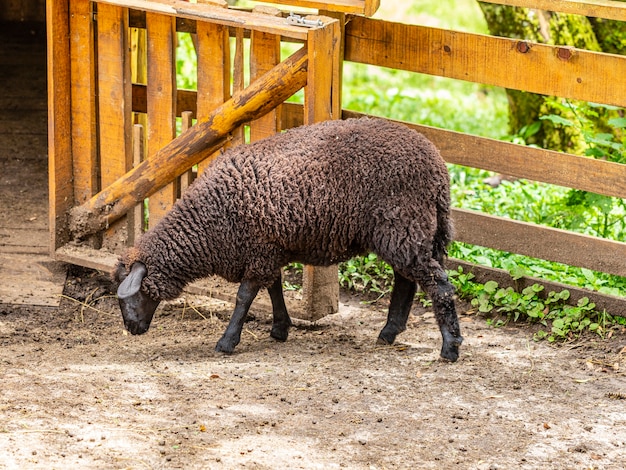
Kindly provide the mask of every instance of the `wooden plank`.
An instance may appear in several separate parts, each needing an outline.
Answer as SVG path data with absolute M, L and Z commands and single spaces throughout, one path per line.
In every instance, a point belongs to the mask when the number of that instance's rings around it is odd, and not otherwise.
M 207 121 L 198 123 L 158 152 L 153 158 L 146 160 L 100 192 L 86 203 L 71 210 L 69 224 L 74 237 L 82 237 L 97 232 L 125 214 L 138 202 L 152 194 L 223 145 L 232 129 L 269 111 L 292 95 L 306 84 L 308 58 L 305 50 L 301 49 L 242 91 L 214 111 Z
M 280 62 L 280 36 L 258 31 L 251 31 L 250 54 L 250 80 L 252 82 L 270 70 Z M 266 114 L 250 123 L 250 141 L 253 142 L 275 134 L 280 127 L 281 105 Z M 279 10 L 273 9 L 271 10 L 264 10 L 266 14 L 272 14 L 276 16 L 280 14 Z
M 455 240 L 472 244 L 520 254 L 626 277 L 626 265 L 623 261 L 626 257 L 626 243 L 619 242 L 513 220 L 458 208 L 452 210 L 455 230 Z
M 308 28 L 293 25 L 283 18 L 277 18 L 228 8 L 224 8 L 220 5 L 214 5 L 198 3 L 196 4 L 181 0 L 94 0 L 98 3 L 116 5 L 143 11 L 163 14 L 200 21 L 207 21 L 228 26 L 250 30 L 256 30 L 281 35 L 294 39 L 306 40 L 308 33 Z
M 380 0 L 272 0 L 272 3 L 277 4 L 283 4 L 300 7 L 337 12 L 356 14 L 363 14 L 367 16 L 371 16 L 376 12 L 380 5 Z
M 307 44 L 309 59 L 308 77 L 304 100 L 304 124 L 311 124 L 326 120 L 340 118 L 340 104 L 337 100 L 337 93 L 341 85 L 337 80 L 339 76 L 336 69 L 340 67 L 338 50 L 341 39 L 341 29 L 338 20 L 325 17 L 318 18 L 326 24 L 324 28 L 311 30 Z M 339 295 L 338 270 L 337 266 L 317 267 L 305 265 L 303 269 L 303 285 L 304 319 L 312 321 L 337 312 Z
M 148 131 L 147 139 L 148 151 L 148 159 L 152 158 L 163 147 L 175 138 L 176 126 L 176 95 L 175 20 L 171 17 L 158 14 L 148 13 L 146 18 L 147 26 L 147 51 L 148 79 L 147 83 Z M 177 198 L 177 188 L 175 183 L 169 183 L 149 197 L 149 227 L 154 227 L 169 210 Z
M 612 162 L 530 147 L 436 128 L 399 121 L 395 121 L 408 126 L 423 134 L 437 146 L 446 162 L 498 172 L 512 177 L 521 178 L 578 189 L 614 197 L 626 198 L 626 165 Z M 343 118 L 362 118 L 365 114 L 344 110 Z
M 100 156 L 101 187 L 105 188 L 122 176 L 132 165 L 131 78 L 130 74 L 128 28 L 128 15 L 126 9 L 103 4 L 98 7 L 98 22 L 97 26 L 98 38 L 98 85 L 99 89 L 98 112 Z M 103 245 L 114 251 L 122 249 L 125 245 L 127 228 L 123 222 L 111 224 L 105 234 Z
M 223 25 L 205 22 L 197 22 L 197 86 L 198 90 L 197 99 L 197 117 L 200 122 L 207 119 L 211 112 L 230 98 L 230 47 L 228 27 Z M 214 159 L 216 155 L 210 155 L 207 160 L 198 164 L 198 174 L 202 173 L 208 164 Z
M 352 17 L 346 25 L 345 60 L 476 82 L 536 93 L 626 107 L 626 94 L 621 92 L 626 74 L 626 57 L 582 50 L 569 47 L 544 45 L 511 39 L 377 20 L 361 17 Z
M 67 0 L 49 0 L 46 5 L 48 62 L 47 67 L 48 95 L 48 124 L 49 206 L 50 248 L 52 252 L 58 247 L 68 242 L 70 234 L 66 222 L 66 214 L 73 204 L 74 198 L 72 181 L 71 126 L 70 79 L 71 73 L 69 31 L 69 6 Z
M 486 2 L 504 5 L 513 6 L 559 12 L 624 21 L 626 21 L 626 5 L 623 1 L 603 0 L 505 0 L 485 0 Z
M 95 53 L 92 3 L 84 0 L 70 0 L 70 37 L 71 79 L 72 89 L 71 94 L 72 144 L 74 195 L 75 204 L 81 204 L 88 200 L 99 190 L 96 121 Z

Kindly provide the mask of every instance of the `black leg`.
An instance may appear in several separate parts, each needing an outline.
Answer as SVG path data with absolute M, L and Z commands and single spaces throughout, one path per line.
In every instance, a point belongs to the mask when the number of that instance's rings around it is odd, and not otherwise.
M 378 338 L 378 342 L 384 344 L 393 344 L 397 335 L 405 330 L 408 318 L 412 305 L 416 290 L 416 283 L 406 278 L 394 270 L 394 285 L 389 308 L 387 322 L 381 331 Z
M 260 288 L 257 284 L 251 281 L 243 280 L 238 290 L 235 308 L 228 326 L 223 336 L 218 342 L 216 346 L 216 352 L 232 353 L 237 345 L 240 341 L 242 331 L 245 319 L 250 307 Z
M 283 342 L 287 340 L 289 329 L 292 324 L 291 320 L 288 314 L 284 299 L 281 279 L 280 275 L 278 278 L 268 289 L 272 304 L 273 310 L 273 322 L 270 336 L 275 339 Z
M 430 297 L 433 303 L 434 314 L 442 335 L 443 341 L 441 352 L 441 357 L 454 362 L 459 358 L 459 347 L 462 343 L 463 339 L 460 333 L 460 328 L 454 302 L 455 289 L 448 280 L 447 275 L 439 263 L 433 259 L 428 266 L 428 270 L 422 273 L 418 279 L 419 284 Z

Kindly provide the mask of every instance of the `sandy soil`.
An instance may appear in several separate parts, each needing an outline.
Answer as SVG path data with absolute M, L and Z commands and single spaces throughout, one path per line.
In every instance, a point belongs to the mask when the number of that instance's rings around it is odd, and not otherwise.
M 269 339 L 270 315 L 257 310 L 246 326 L 242 342 L 230 357 L 212 351 L 224 328 L 232 306 L 212 299 L 191 296 L 160 308 L 148 334 L 138 337 L 126 334 L 108 280 L 98 273 L 76 269 L 68 280 L 60 309 L 0 306 L 0 468 L 187 468 L 353 468 L 357 469 L 428 468 L 494 469 L 498 468 L 617 469 L 626 468 L 626 331 L 615 330 L 610 341 L 591 338 L 558 347 L 533 342 L 530 328 L 517 326 L 493 329 L 475 315 L 461 315 L 465 341 L 460 361 L 452 364 L 437 360 L 441 341 L 431 312 L 416 304 L 408 327 L 395 346 L 381 347 L 374 342 L 384 321 L 386 301 L 364 306 L 353 298 L 344 298 L 339 314 L 310 325 L 299 321 L 285 344 Z

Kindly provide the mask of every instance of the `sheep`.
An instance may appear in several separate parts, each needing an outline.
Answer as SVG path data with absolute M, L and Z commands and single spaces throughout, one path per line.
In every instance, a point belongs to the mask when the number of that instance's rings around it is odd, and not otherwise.
M 363 118 L 326 122 L 295 128 L 254 143 L 230 149 L 216 158 L 159 223 L 144 234 L 134 246 L 121 256 L 113 274 L 125 326 L 133 334 L 144 334 L 148 329 L 159 301 L 177 298 L 189 282 L 214 274 L 240 284 L 232 317 L 216 348 L 218 352 L 231 353 L 239 342 L 245 318 L 252 302 L 260 289 L 267 288 L 272 302 L 273 320 L 270 336 L 277 340 L 286 342 L 291 322 L 283 297 L 281 269 L 291 261 L 317 266 L 327 266 L 372 251 L 392 266 L 395 278 L 386 322 L 378 337 L 379 343 L 392 344 L 398 334 L 404 332 L 418 283 L 430 297 L 443 341 L 440 357 L 453 362 L 458 359 L 462 338 L 454 302 L 454 288 L 448 280 L 443 264 L 451 237 L 449 177 L 445 163 L 435 146 L 422 135 L 404 125 L 377 118 Z

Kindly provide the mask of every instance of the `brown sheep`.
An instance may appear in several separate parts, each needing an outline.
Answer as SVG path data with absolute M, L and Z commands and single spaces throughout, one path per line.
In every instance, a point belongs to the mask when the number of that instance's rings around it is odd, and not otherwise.
M 393 267 L 395 278 L 387 322 L 379 335 L 379 341 L 390 344 L 404 331 L 418 283 L 430 297 L 443 340 L 441 356 L 451 361 L 457 361 L 462 340 L 454 302 L 454 289 L 448 280 L 442 264 L 451 238 L 449 176 L 445 164 L 435 146 L 423 136 L 405 126 L 380 119 L 363 118 L 328 122 L 296 128 L 254 143 L 237 147 L 218 157 L 158 224 L 150 230 L 121 258 L 113 276 L 119 284 L 118 296 L 126 327 L 132 334 L 141 334 L 148 330 L 154 312 L 160 301 L 176 298 L 190 281 L 215 274 L 240 285 L 232 319 L 215 349 L 230 354 L 239 342 L 244 321 L 252 301 L 261 288 L 267 288 L 273 304 L 272 338 L 286 341 L 291 321 L 286 309 L 281 284 L 281 268 L 292 261 L 319 266 L 331 265 L 359 254 L 373 252 Z

